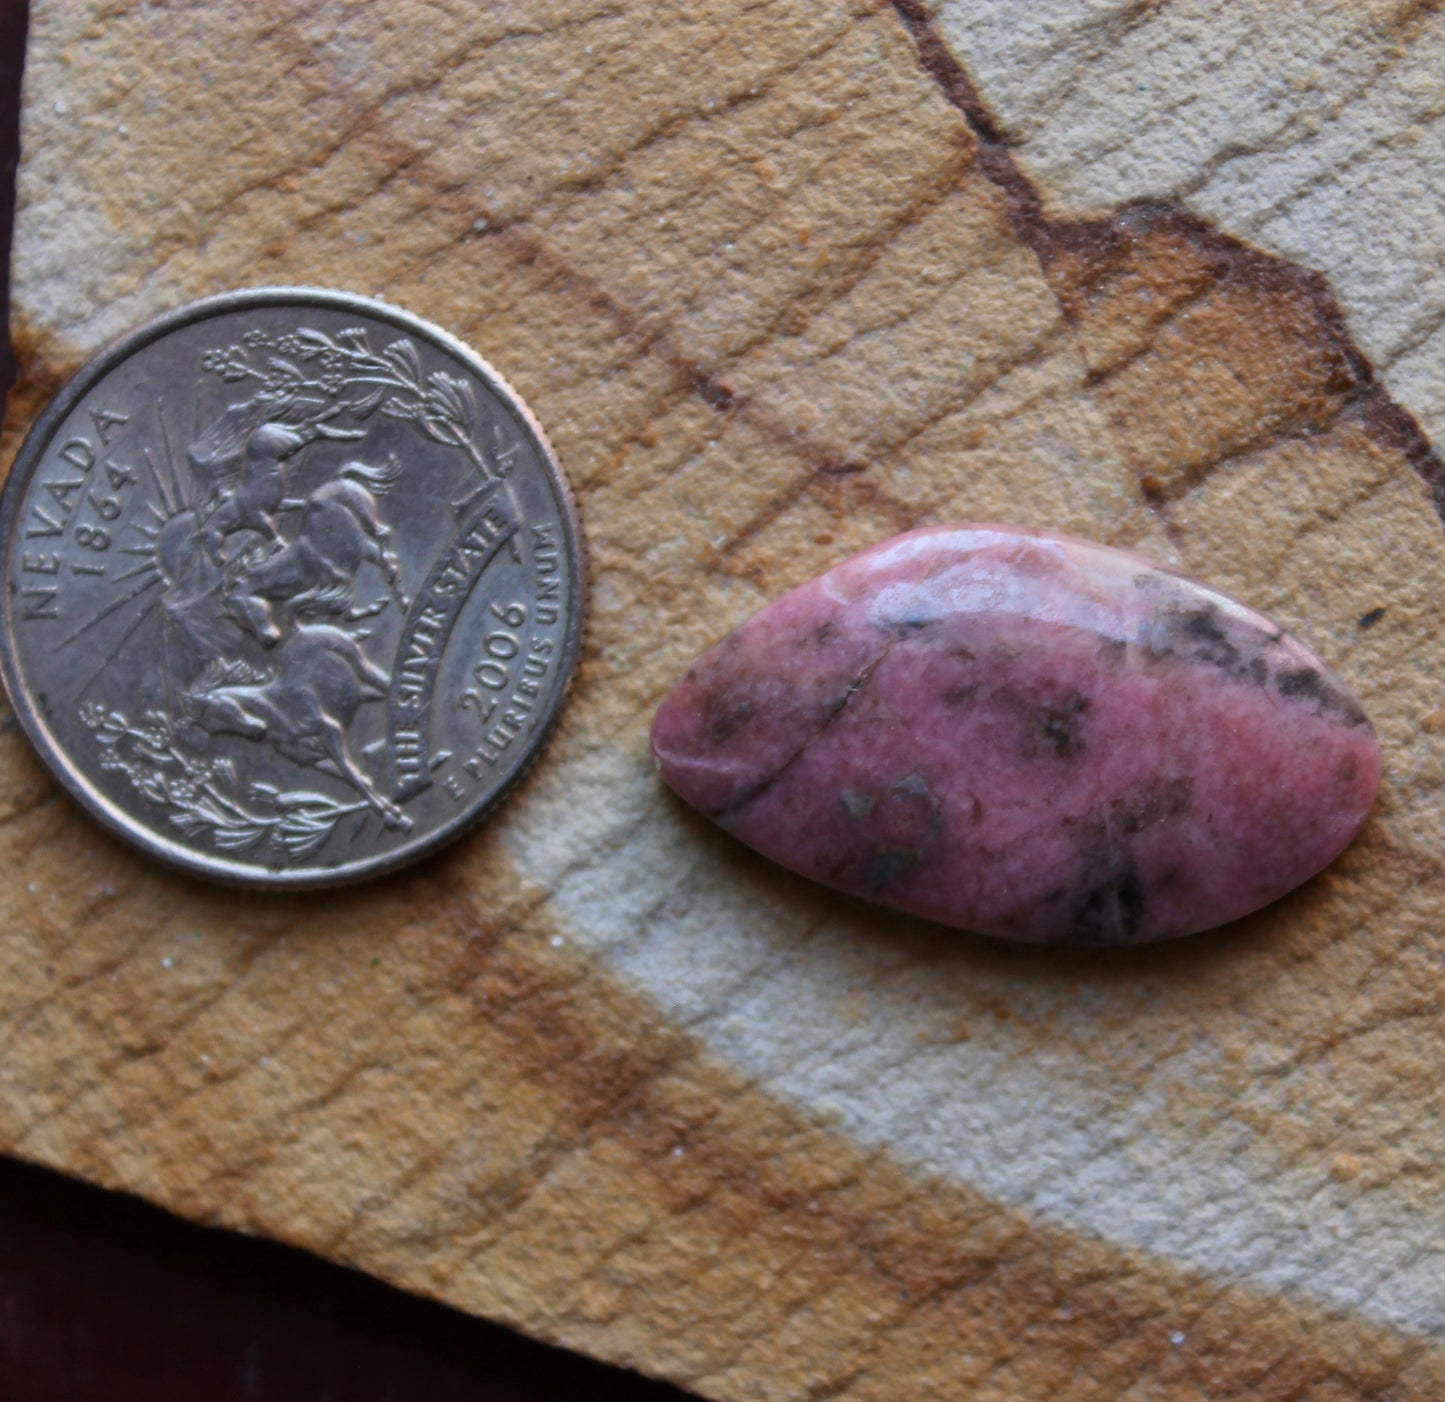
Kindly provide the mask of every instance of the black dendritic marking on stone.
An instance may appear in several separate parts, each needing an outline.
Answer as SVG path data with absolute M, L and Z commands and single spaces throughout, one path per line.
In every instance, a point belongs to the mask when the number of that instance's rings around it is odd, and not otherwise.
M 1214 605 L 1210 604 L 1185 614 L 1182 621 L 1185 632 L 1220 659 L 1219 665 L 1230 665 L 1238 656 L 1238 649 L 1230 640 Z
M 1080 828 L 1078 839 L 1079 868 L 1087 875 L 1082 892 L 1059 892 L 1053 900 L 1067 904 L 1061 934 L 1065 942 L 1093 945 L 1120 944 L 1135 941 L 1144 928 L 1149 904 L 1149 889 L 1135 853 L 1134 840 L 1146 831 L 1188 811 L 1193 801 L 1193 782 L 1187 778 L 1157 779 L 1142 785 L 1110 805 L 1100 817 Z M 1153 885 L 1168 884 L 1164 879 L 1150 878 Z M 1177 880 L 1177 873 L 1170 873 L 1167 881 Z
M 1369 723 L 1355 699 L 1316 668 L 1304 667 L 1293 669 L 1280 669 L 1275 676 L 1275 686 L 1281 696 L 1290 701 L 1311 705 L 1324 715 L 1333 716 L 1348 726 L 1363 726 Z
M 1093 944 L 1129 943 L 1136 939 L 1143 923 L 1147 903 L 1143 883 L 1137 871 L 1131 864 L 1122 867 L 1091 887 L 1072 910 L 1072 921 L 1078 941 Z
M 706 731 L 707 741 L 718 746 L 724 746 L 756 716 L 757 708 L 755 700 L 748 694 L 736 692 L 725 692 L 716 698 L 709 707 Z
M 885 787 L 852 787 L 840 794 L 842 810 L 852 822 L 831 829 L 831 840 L 837 844 L 827 868 L 833 883 L 843 889 L 877 899 L 917 869 L 936 860 L 944 842 L 944 815 L 939 799 L 921 773 L 915 770 Z
M 881 849 L 872 854 L 864 870 L 861 885 L 870 895 L 878 896 L 917 867 L 920 859 L 917 852 L 894 849 Z
M 1031 729 L 1025 747 L 1027 755 L 1048 754 L 1063 759 L 1075 758 L 1087 749 L 1084 719 L 1091 706 L 1088 698 L 1080 693 L 1074 693 L 1056 704 L 1041 705 L 1033 713 Z
M 1100 644 L 1095 655 L 1100 665 L 1113 669 L 1122 665 L 1127 658 L 1128 650 L 1128 644 L 1122 639 L 1110 639 Z
M 1318 668 L 1278 666 L 1279 648 L 1287 636 L 1279 629 L 1265 634 L 1243 623 L 1231 629 L 1227 617 L 1211 602 L 1196 608 L 1166 610 L 1158 616 L 1142 646 L 1146 655 L 1154 661 L 1176 661 L 1212 667 L 1236 680 L 1260 687 L 1271 685 L 1285 701 L 1313 706 L 1317 711 L 1352 727 L 1369 724 L 1363 712 L 1350 694 Z M 1366 627 L 1384 613 L 1381 608 L 1359 620 Z
M 1262 637 L 1253 649 L 1231 636 L 1217 607 L 1211 602 L 1195 608 L 1168 608 L 1159 614 L 1144 643 L 1144 654 L 1155 661 L 1175 660 L 1213 667 L 1242 679 L 1253 679 L 1251 664 L 1266 644 Z
M 941 694 L 940 699 L 945 706 L 952 708 L 960 708 L 971 704 L 977 697 L 981 689 L 981 683 L 961 683 L 950 687 Z
M 893 641 L 904 641 L 924 637 L 936 632 L 944 621 L 935 613 L 913 612 L 902 617 L 880 620 L 877 626 Z

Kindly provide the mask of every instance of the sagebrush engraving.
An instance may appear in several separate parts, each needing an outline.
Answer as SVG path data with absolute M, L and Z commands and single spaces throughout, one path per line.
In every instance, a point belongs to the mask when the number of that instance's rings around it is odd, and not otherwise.
M 187 838 L 203 838 L 226 852 L 246 852 L 267 841 L 295 860 L 311 855 L 326 841 L 341 818 L 364 809 L 366 803 L 340 804 L 322 794 L 302 791 L 282 792 L 272 785 L 254 781 L 243 798 L 237 792 L 241 782 L 230 759 L 193 754 L 175 738 L 169 718 L 160 712 L 148 712 L 134 724 L 123 713 L 92 703 L 82 708 L 82 717 L 101 747 L 100 768 L 124 773 L 137 793 L 166 810 L 169 823 Z

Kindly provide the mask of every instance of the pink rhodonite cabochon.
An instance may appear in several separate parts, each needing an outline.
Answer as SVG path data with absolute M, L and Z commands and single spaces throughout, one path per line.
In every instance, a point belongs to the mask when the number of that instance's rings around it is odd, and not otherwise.
M 854 556 L 767 607 L 703 656 L 661 703 L 651 741 L 663 777 L 678 794 L 756 850 L 806 877 L 911 913 L 982 933 L 1036 942 L 1123 943 L 1183 936 L 1235 919 L 1275 900 L 1326 866 L 1357 834 L 1377 795 L 1381 758 L 1374 732 L 1356 700 L 1331 669 L 1265 617 L 1220 593 L 1123 551 L 1052 533 L 986 524 L 915 530 Z

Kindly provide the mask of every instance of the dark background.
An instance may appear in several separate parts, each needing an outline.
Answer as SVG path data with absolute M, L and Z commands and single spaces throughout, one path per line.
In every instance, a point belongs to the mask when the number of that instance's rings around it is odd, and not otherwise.
M 22 0 L 0 0 L 0 324 L 8 326 L 9 253 L 13 223 L 13 191 L 18 152 L 19 98 L 28 5 Z M 7 335 L 0 338 L 0 393 L 7 392 L 13 381 L 13 364 Z
M 34 1167 L 0 1158 L 0 1402 L 514 1402 L 685 1402 L 684 1393 L 544 1346 L 286 1247 L 190 1225 L 140 1201 L 80 1184 Z M 26 5 L 20 0 L 0 0 L 0 325 L 8 326 L 8 270 Z M 0 391 L 14 382 L 8 335 L 0 336 Z

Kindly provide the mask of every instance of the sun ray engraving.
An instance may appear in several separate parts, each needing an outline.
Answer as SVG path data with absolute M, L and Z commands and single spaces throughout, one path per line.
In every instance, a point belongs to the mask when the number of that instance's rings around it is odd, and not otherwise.
M 142 564 L 113 577 L 113 583 L 121 583 L 149 572 L 159 575 L 159 568 L 153 560 L 149 560 Z
M 148 447 L 143 449 L 141 455 L 146 463 L 157 492 L 165 509 L 166 516 L 173 515 L 183 505 L 180 496 L 172 496 L 171 491 L 161 474 Z
M 162 582 L 162 577 L 157 573 L 121 597 L 113 601 L 63 639 L 54 650 L 58 651 L 71 644 L 107 618 L 149 589 Z
M 157 418 L 160 429 L 167 470 L 171 487 L 170 499 L 176 503 L 174 509 L 179 509 L 186 499 L 186 495 L 171 440 L 165 409 L 165 399 L 157 398 Z M 162 490 L 163 499 L 168 495 Z
M 85 696 L 93 685 L 103 676 L 133 637 L 149 619 L 160 605 L 160 600 L 156 599 L 140 612 L 118 641 L 106 654 L 77 694 L 81 697 Z

